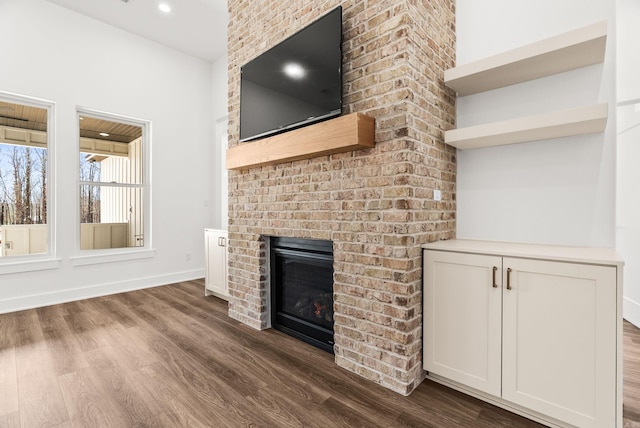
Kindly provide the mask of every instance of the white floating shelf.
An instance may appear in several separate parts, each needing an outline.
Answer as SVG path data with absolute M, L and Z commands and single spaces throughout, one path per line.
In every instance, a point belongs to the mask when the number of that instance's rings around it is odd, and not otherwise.
M 451 130 L 445 132 L 445 143 L 462 150 L 512 144 L 523 142 L 548 139 L 603 132 L 606 125 L 608 113 L 608 103 L 603 103 L 595 105 L 559 111 L 532 116 Z
M 480 60 L 453 68 L 445 71 L 444 76 L 445 84 L 456 91 L 460 97 L 499 88 L 559 73 L 594 64 L 603 62 L 604 58 L 607 32 L 607 21 L 603 21 L 527 45 Z

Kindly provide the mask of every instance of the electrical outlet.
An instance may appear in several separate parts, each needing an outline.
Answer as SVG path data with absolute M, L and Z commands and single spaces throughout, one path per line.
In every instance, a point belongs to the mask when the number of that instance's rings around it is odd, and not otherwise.
M 433 197 L 434 201 L 441 201 L 442 199 L 441 190 L 435 189 L 433 192 Z
M 191 259 L 191 253 L 186 253 L 185 255 L 185 259 L 186 261 L 190 261 Z

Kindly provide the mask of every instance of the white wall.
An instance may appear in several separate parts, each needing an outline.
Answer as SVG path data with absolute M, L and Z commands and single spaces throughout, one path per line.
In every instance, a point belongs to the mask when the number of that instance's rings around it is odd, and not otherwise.
M 617 0 L 617 22 L 618 44 L 617 70 L 618 102 L 625 102 L 631 100 L 640 100 L 640 56 L 638 52 L 638 37 L 640 34 L 640 28 L 638 27 L 640 16 L 640 2 L 637 0 Z
M 55 140 L 57 257 L 62 260 L 59 268 L 37 272 L 5 274 L 0 277 L 0 312 L 200 277 L 204 276 L 203 229 L 208 226 L 211 216 L 208 200 L 211 194 L 209 175 L 212 138 L 212 101 L 211 64 L 177 52 L 42 0 L 2 0 L 0 4 L 0 58 L 0 90 L 56 101 L 56 136 Z M 156 250 L 154 258 L 85 266 L 72 266 L 70 258 L 77 254 L 74 239 L 78 236 L 76 189 L 77 178 L 76 105 L 152 121 L 152 247 Z
M 640 326 L 640 160 L 640 57 L 638 53 L 637 42 L 640 38 L 640 3 L 636 0 L 617 0 L 617 21 L 618 47 L 617 54 L 618 134 L 617 151 L 618 167 L 617 171 L 616 248 L 625 261 L 624 278 L 624 317 L 636 325 Z
M 228 116 L 228 61 L 226 53 L 223 56 L 212 64 L 212 79 L 213 101 L 213 116 L 215 120 Z
M 226 142 L 226 122 L 228 114 L 228 62 L 226 54 L 212 64 L 212 87 L 213 109 L 213 118 L 212 122 L 214 137 L 212 156 L 211 180 L 212 186 L 212 228 L 226 230 L 228 226 L 228 197 L 226 161 L 226 148 L 222 142 Z
M 607 50 L 604 63 L 509 87 L 461 98 L 457 102 L 458 127 L 462 127 L 511 118 L 603 102 L 609 102 L 609 118 L 605 133 L 458 152 L 457 209 L 457 237 L 466 238 L 583 246 L 614 246 L 615 232 L 615 3 L 608 0 L 565 0 L 514 1 L 510 0 L 457 0 L 457 64 L 463 64 L 603 20 L 608 20 Z

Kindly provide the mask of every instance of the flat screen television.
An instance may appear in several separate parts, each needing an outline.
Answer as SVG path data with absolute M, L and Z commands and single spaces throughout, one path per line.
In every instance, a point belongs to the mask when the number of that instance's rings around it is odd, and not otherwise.
M 280 43 L 241 67 L 240 122 L 240 142 L 264 137 L 341 115 L 342 109 L 342 8 L 338 7 Z

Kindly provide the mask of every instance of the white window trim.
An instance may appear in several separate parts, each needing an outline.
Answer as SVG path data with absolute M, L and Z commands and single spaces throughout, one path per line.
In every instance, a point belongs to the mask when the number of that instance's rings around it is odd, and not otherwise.
M 0 275 L 27 272 L 32 272 L 44 270 L 57 269 L 59 268 L 62 260 L 57 258 L 45 257 L 34 260 L 33 258 L 16 260 L 13 259 L 9 262 L 0 264 Z M 37 256 L 31 256 L 35 258 Z
M 8 92 L 0 91 L 0 98 L 13 103 L 26 105 L 46 109 L 47 113 L 47 226 L 47 253 L 20 256 L 0 257 L 0 275 L 5 274 L 55 269 L 60 267 L 61 259 L 56 258 L 56 234 L 57 224 L 55 218 L 56 211 L 55 206 L 55 167 L 57 163 L 55 159 L 56 113 L 56 105 L 54 101 Z
M 85 253 L 93 252 L 91 254 L 76 256 L 70 258 L 72 266 L 83 266 L 97 264 L 135 260 L 155 257 L 155 249 L 146 249 L 143 247 L 129 247 L 131 248 L 104 250 L 86 250 L 82 252 Z
M 132 247 L 97 250 L 80 250 L 80 213 L 78 208 L 80 201 L 80 185 L 84 182 L 81 182 L 79 172 L 76 177 L 76 191 L 75 228 L 75 255 L 70 257 L 72 266 L 80 266 L 155 257 L 155 251 L 152 246 L 151 183 L 151 121 L 130 116 L 126 116 L 89 108 L 76 106 L 76 153 L 80 154 L 80 116 L 89 116 L 110 121 L 115 121 L 141 127 L 143 142 L 142 146 L 143 156 L 143 181 L 142 185 L 144 210 L 143 214 L 144 228 L 144 247 Z M 101 187 L 110 183 L 99 183 Z M 119 184 L 126 188 L 128 184 Z

